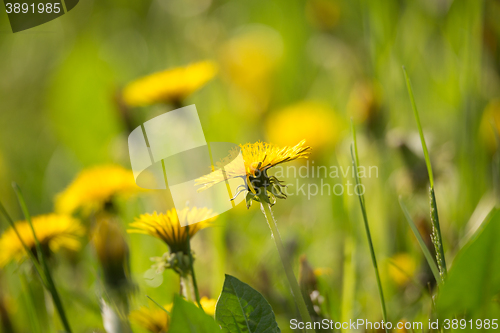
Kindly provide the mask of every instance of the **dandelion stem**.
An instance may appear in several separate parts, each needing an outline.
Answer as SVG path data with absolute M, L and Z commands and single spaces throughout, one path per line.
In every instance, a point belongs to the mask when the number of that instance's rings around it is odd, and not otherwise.
M 62 302 L 53 280 L 38 239 L 35 232 L 28 209 L 23 196 L 21 190 L 17 184 L 13 182 L 13 187 L 24 215 L 32 231 L 36 247 L 38 258 L 43 270 L 43 274 L 45 278 L 47 288 L 51 294 L 56 308 L 59 314 L 62 323 L 64 328 L 67 333 L 71 333 L 72 331 L 66 316 Z
M 194 266 L 193 261 L 194 263 L 194 260 L 192 254 L 190 242 L 189 225 L 186 225 L 187 243 L 189 259 L 190 271 L 192 279 L 192 284 L 194 291 L 196 303 L 197 303 L 200 309 L 203 309 L 200 300 L 199 292 L 195 275 Z
M 311 317 L 309 313 L 300 288 L 287 255 L 281 239 L 279 231 L 270 206 L 267 202 L 266 193 L 266 189 L 261 189 L 258 191 L 261 204 L 261 208 L 271 230 L 272 236 L 279 253 L 280 257 L 282 263 L 296 304 L 303 321 L 312 323 Z M 307 330 L 307 332 L 312 332 L 311 330 Z

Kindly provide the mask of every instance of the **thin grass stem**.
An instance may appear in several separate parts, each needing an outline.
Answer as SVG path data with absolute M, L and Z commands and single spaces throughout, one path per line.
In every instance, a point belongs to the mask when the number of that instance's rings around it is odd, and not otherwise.
M 432 168 L 426 143 L 421 124 L 415 100 L 411 83 L 406 71 L 404 65 L 402 68 L 403 70 L 410 99 L 415 119 L 416 119 L 417 125 L 422 146 L 429 177 L 430 185 L 432 189 L 434 186 L 434 180 Z
M 20 188 L 16 183 L 13 183 L 13 187 L 24 215 L 32 231 L 35 244 L 39 261 L 40 261 L 47 284 L 47 288 L 51 294 L 56 308 L 60 317 L 61 321 L 66 332 L 71 333 L 72 331 L 66 316 L 63 305 L 53 280 L 45 258 L 39 241 L 36 235 L 27 206 L 26 204 Z
M 298 308 L 301 317 L 304 322 L 312 323 L 312 319 L 308 310 L 300 288 L 285 250 L 277 225 L 270 206 L 267 202 L 266 193 L 266 189 L 259 189 L 258 193 L 261 205 L 261 209 L 266 219 L 271 230 L 272 237 L 278 250 L 279 255 L 292 292 L 292 295 Z M 307 328 L 306 332 L 314 332 Z
M 149 296 L 147 295 L 145 296 L 149 299 L 157 306 L 169 315 L 170 315 L 170 312 L 167 310 L 156 301 L 152 298 Z
M 436 259 L 442 278 L 444 278 L 447 274 L 447 269 L 441 232 L 437 207 L 437 204 L 434 191 L 434 179 L 429 155 L 419 116 L 415 101 L 411 82 L 404 66 L 402 67 L 413 111 L 416 121 L 419 133 L 429 177 L 430 187 L 429 197 L 430 199 L 431 221 L 433 232 L 431 236 L 436 252 Z
M 361 193 L 356 193 L 356 189 L 355 187 L 355 192 L 357 195 L 360 203 L 363 219 L 371 256 L 372 264 L 374 268 L 380 299 L 381 303 L 383 320 L 387 323 L 387 314 L 385 300 L 381 280 L 376 257 L 368 221 L 365 204 L 364 195 Z M 361 186 L 361 182 L 358 175 L 358 161 L 355 155 L 355 151 L 357 151 L 357 144 L 356 140 L 355 129 L 352 125 L 353 135 L 353 145 L 351 145 L 351 153 L 352 163 L 354 170 L 356 184 L 356 188 Z M 388 332 L 387 327 L 384 331 Z
M 45 287 L 47 287 L 47 283 L 41 267 L 38 261 L 31 250 L 28 248 L 24 241 L 21 237 L 17 229 L 13 220 L 8 213 L 2 203 L 0 203 L 0 210 L 1 212 L 9 223 L 19 240 L 28 256 L 31 260 L 34 266 L 37 273 L 41 279 L 42 283 Z

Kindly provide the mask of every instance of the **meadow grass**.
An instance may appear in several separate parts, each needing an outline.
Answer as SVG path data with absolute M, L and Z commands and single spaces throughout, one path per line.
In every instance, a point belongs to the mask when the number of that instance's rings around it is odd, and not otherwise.
M 65 331 L 68 333 L 72 332 L 63 304 L 53 279 L 44 254 L 32 224 L 31 217 L 23 195 L 19 186 L 15 183 L 13 183 L 13 187 L 24 215 L 31 228 L 36 247 L 37 258 L 32 258 L 35 262 L 38 259 L 41 265 L 41 270 L 39 274 L 44 277 L 45 286 L 51 295 Z M 21 237 L 18 238 L 23 242 L 22 241 Z M 8 221 L 11 221 L 10 217 Z M 24 245 L 24 246 L 26 250 L 26 245 Z
M 369 225 L 365 202 L 364 195 L 363 193 L 355 193 L 358 197 L 362 213 L 363 220 L 366 234 L 370 251 L 372 265 L 374 269 L 376 278 L 377 284 L 381 305 L 382 310 L 382 314 L 384 322 L 388 322 L 387 317 L 387 312 L 383 289 L 378 266 Z M 358 162 L 359 164 L 357 146 L 356 133 L 354 125 L 351 119 L 351 126 L 353 139 L 353 143 L 351 146 L 351 151 L 352 165 L 355 171 L 354 172 L 356 184 L 357 186 L 361 187 L 361 181 L 358 175 Z M 388 332 L 387 326 L 384 331 Z
M 402 68 L 404 74 L 408 92 L 417 126 L 424 155 L 430 183 L 429 193 L 430 205 L 430 212 L 432 228 L 432 233 L 431 238 L 436 250 L 436 259 L 442 279 L 446 278 L 447 270 L 444 249 L 440 225 L 436 199 L 435 197 L 434 184 L 434 178 L 431 163 L 419 115 L 414 97 L 412 86 L 408 75 L 404 66 Z

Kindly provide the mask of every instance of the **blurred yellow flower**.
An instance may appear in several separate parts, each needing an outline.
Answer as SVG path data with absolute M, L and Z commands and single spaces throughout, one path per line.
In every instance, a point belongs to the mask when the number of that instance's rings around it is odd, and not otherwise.
M 268 140 L 278 145 L 283 145 L 289 142 L 297 142 L 304 139 L 312 146 L 316 149 L 322 149 L 330 144 L 334 144 L 338 141 L 340 132 L 342 126 L 340 120 L 332 109 L 322 103 L 311 101 L 303 101 L 284 108 L 272 114 L 267 118 L 265 126 Z
M 317 268 L 313 270 L 315 277 L 324 276 L 329 276 L 333 274 L 333 270 L 330 268 Z
M 132 171 L 116 165 L 105 165 L 91 168 L 82 171 L 64 191 L 57 195 L 55 205 L 56 211 L 61 213 L 70 214 L 79 209 L 86 215 L 96 210 L 103 209 L 106 203 L 110 203 L 113 197 L 120 195 L 129 195 L 142 190 L 136 185 Z
M 153 212 L 153 214 L 143 214 L 136 218 L 134 222 L 130 224 L 131 229 L 127 230 L 130 233 L 135 233 L 151 235 L 165 242 L 169 247 L 172 253 L 182 252 L 187 254 L 187 229 L 186 225 L 189 225 L 189 235 L 190 239 L 199 231 L 209 226 L 215 218 L 210 218 L 213 214 L 212 209 L 191 207 L 193 208 L 186 208 L 177 212 L 175 208 L 168 210 L 165 214 L 161 213 Z M 203 221 L 196 223 L 191 223 L 194 221 Z
M 167 333 L 170 325 L 170 316 L 161 308 L 152 309 L 145 307 L 141 307 L 140 309 L 130 312 L 129 317 L 132 322 L 152 333 Z M 199 300 L 205 313 L 211 316 L 215 315 L 216 300 L 204 296 Z M 173 307 L 172 303 L 162 307 L 171 313 Z
M 65 248 L 71 250 L 78 250 L 81 245 L 78 237 L 84 236 L 85 230 L 78 220 L 66 215 L 48 214 L 32 217 L 32 224 L 43 251 L 49 251 L 56 252 L 61 248 Z M 26 255 L 25 250 L 22 245 L 13 228 L 11 227 L 4 232 L 0 238 L 0 267 L 5 266 L 10 260 L 20 260 Z M 35 243 L 31 228 L 27 221 L 19 221 L 15 223 L 16 228 L 27 247 L 35 252 Z
M 222 64 L 224 77 L 232 84 L 235 89 L 236 94 L 235 98 L 238 102 L 240 108 L 247 104 L 251 111 L 262 112 L 266 108 L 272 92 L 272 76 L 281 58 L 283 50 L 283 43 L 280 34 L 272 29 L 263 25 L 247 26 L 236 36 L 226 42 L 220 49 L 220 63 Z
M 411 278 L 415 273 L 417 265 L 413 257 L 406 253 L 401 253 L 394 256 L 390 259 L 390 263 L 388 268 L 389 276 L 393 279 L 395 283 L 401 286 L 406 284 Z
M 167 333 L 170 325 L 170 316 L 162 309 L 158 308 L 154 309 L 150 309 L 145 307 L 141 307 L 140 309 L 136 310 L 130 312 L 129 317 L 131 321 L 139 326 L 152 333 Z M 167 307 L 172 308 L 166 305 L 165 307 L 168 311 Z
M 200 299 L 201 306 L 206 314 L 213 316 L 215 315 L 215 312 L 217 300 L 208 298 L 208 297 L 205 296 Z
M 132 82 L 125 87 L 123 91 L 123 100 L 130 106 L 144 106 L 153 104 L 170 102 L 177 103 L 202 87 L 216 75 L 217 71 L 217 67 L 215 63 L 211 61 L 203 61 L 188 65 L 184 67 L 178 67 L 155 73 L 149 75 Z
M 480 130 L 479 132 L 488 149 L 491 151 L 497 150 L 497 144 L 495 136 L 495 131 L 500 134 L 500 99 L 497 99 L 490 101 L 483 112 L 480 125 Z

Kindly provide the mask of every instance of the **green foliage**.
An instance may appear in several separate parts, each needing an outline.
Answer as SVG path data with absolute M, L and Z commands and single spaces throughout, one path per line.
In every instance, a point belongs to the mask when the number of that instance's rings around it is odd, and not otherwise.
M 300 176 L 306 161 L 292 162 L 299 174 L 286 176 L 288 199 L 273 206 L 292 273 L 298 271 L 295 258 L 305 253 L 320 273 L 318 291 L 324 298 L 325 318 L 348 320 L 359 314 L 371 319 L 382 319 L 376 279 L 361 220 L 359 198 L 368 216 L 390 319 L 425 320 L 436 315 L 433 298 L 440 313 L 471 313 L 484 319 L 488 313 L 498 263 L 491 222 L 462 250 L 462 236 L 491 210 L 491 197 L 499 178 L 500 155 L 492 156 L 499 126 L 498 89 L 500 82 L 500 2 L 496 1 L 372 1 L 306 0 L 302 2 L 253 0 L 249 1 L 150 1 L 114 0 L 106 1 L 81 1 L 70 14 L 29 31 L 12 34 L 7 20 L 1 20 L 0 49 L 2 53 L 0 85 L 0 198 L 12 218 L 0 222 L 0 233 L 24 218 L 9 185 L 12 180 L 21 183 L 31 214 L 52 213 L 54 198 L 84 168 L 110 162 L 130 168 L 126 137 L 132 128 L 172 108 L 172 104 L 126 109 L 119 95 L 128 83 L 150 73 L 206 59 L 217 61 L 219 73 L 215 79 L 183 102 L 196 105 L 207 141 L 243 143 L 271 139 L 274 128 L 293 146 L 293 133 L 301 133 L 312 119 L 305 110 L 298 119 L 272 124 L 268 122 L 284 108 L 306 99 L 326 104 L 336 120 L 328 146 L 314 146 L 315 130 L 306 139 L 313 149 L 308 166 L 351 167 L 347 121 L 352 117 L 358 130 L 359 156 L 355 146 L 353 153 L 360 167 L 377 166 L 377 177 L 357 177 L 369 187 L 363 197 L 323 194 L 323 188 L 354 182 L 347 176 Z M 257 203 L 248 211 L 243 204 L 219 216 L 212 227 L 192 239 L 197 281 L 203 297 L 218 298 L 226 271 L 241 278 L 267 296 L 281 331 L 290 332 L 286 321 L 297 316 L 278 257 Z M 96 272 L 98 263 L 86 236 L 77 251 L 51 251 L 47 263 L 74 332 L 104 332 Z M 48 332 L 61 328 L 55 306 L 38 281 L 47 286 L 41 263 L 36 260 L 34 245 L 21 264 L 15 260 L 0 269 L 0 309 L 5 308 L 16 332 Z M 142 274 L 151 267 L 150 257 L 160 257 L 167 248 L 162 242 L 138 235 L 126 235 L 131 261 L 131 273 L 140 295 L 151 295 L 158 305 L 167 305 L 179 290 L 178 276 L 170 270 L 154 277 Z M 171 208 L 170 194 L 155 200 L 153 193 L 141 193 L 136 197 L 116 198 L 116 214 L 124 232 L 138 214 Z M 432 220 L 436 227 L 440 218 L 449 266 L 448 280 L 430 293 L 414 286 L 426 285 L 440 278 L 431 240 L 428 184 L 435 185 L 436 197 L 431 194 Z M 387 264 L 398 255 L 408 259 L 408 280 L 397 282 Z M 402 195 L 414 221 L 406 221 L 396 201 Z M 401 65 L 406 63 L 414 91 L 407 91 Z M 143 307 L 139 296 L 130 300 L 130 312 Z M 188 310 L 190 324 L 202 312 Z M 298 189 L 313 193 L 316 184 L 321 193 L 309 197 Z M 91 237 L 93 221 L 83 220 Z M 314 120 L 312 128 L 321 129 L 322 121 Z M 443 244 L 436 230 L 434 241 Z M 423 261 L 420 246 L 431 268 Z M 176 316 L 174 326 L 184 319 Z
M 270 305 L 260 293 L 245 283 L 230 275 L 226 275 L 222 292 L 217 304 L 216 311 L 216 318 L 224 330 L 230 332 L 253 333 L 278 333 L 280 330 L 276 322 L 274 313 Z
M 174 304 L 172 312 L 172 321 L 169 330 L 172 333 L 206 333 L 221 332 L 215 321 L 201 309 L 192 303 L 186 301 L 177 294 L 174 299 Z
M 498 240 L 500 233 L 500 209 L 493 209 L 484 222 L 482 226 L 463 248 L 458 253 L 449 272 L 446 282 L 441 289 L 436 304 L 438 314 L 444 318 L 451 318 L 451 316 L 467 313 L 471 315 L 480 313 L 485 314 L 484 310 L 492 306 L 492 298 L 500 292 L 500 243 Z

